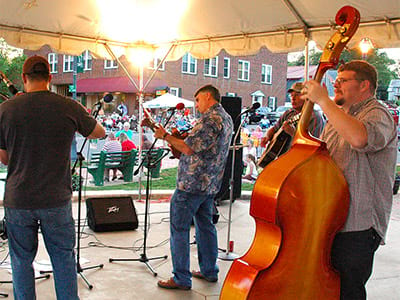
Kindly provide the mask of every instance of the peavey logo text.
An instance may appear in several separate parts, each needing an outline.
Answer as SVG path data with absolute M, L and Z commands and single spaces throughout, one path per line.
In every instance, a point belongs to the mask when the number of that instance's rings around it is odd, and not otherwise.
M 114 213 L 118 213 L 120 209 L 120 208 L 116 206 L 112 206 L 107 208 L 107 213 L 109 214 Z

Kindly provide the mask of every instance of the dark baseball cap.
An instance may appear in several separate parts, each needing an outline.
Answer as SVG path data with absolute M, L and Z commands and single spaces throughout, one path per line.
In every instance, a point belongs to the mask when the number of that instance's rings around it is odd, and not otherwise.
M 45 73 L 49 74 L 50 72 L 50 66 L 46 58 L 45 58 L 41 56 L 36 55 L 29 57 L 25 62 L 23 66 L 23 73 L 26 74 L 41 73 Z

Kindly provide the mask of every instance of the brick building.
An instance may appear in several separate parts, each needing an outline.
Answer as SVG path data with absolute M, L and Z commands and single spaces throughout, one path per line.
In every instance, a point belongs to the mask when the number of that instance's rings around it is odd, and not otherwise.
M 255 101 L 260 102 L 262 106 L 276 107 L 284 104 L 286 93 L 287 53 L 275 54 L 263 47 L 256 55 L 244 56 L 231 56 L 223 50 L 215 57 L 211 59 L 200 60 L 193 58 L 189 53 L 176 61 L 165 62 L 148 86 L 145 91 L 145 100 L 154 98 L 157 90 L 163 90 L 168 89 L 170 93 L 174 94 L 186 99 L 193 100 L 193 94 L 200 87 L 206 84 L 212 84 L 219 88 L 222 95 L 242 97 L 242 106 L 249 106 Z M 83 104 L 89 107 L 100 99 L 104 93 L 110 92 L 114 94 L 115 100 L 109 109 L 121 102 L 127 104 L 129 114 L 137 113 L 138 104 L 137 97 L 137 90 L 130 82 L 120 66 L 114 61 L 92 58 L 89 52 L 85 51 L 82 55 L 83 72 L 77 74 L 77 95 Z M 73 68 L 74 60 L 73 56 L 54 53 L 50 47 L 46 46 L 37 51 L 24 50 L 25 55 L 29 56 L 37 54 L 48 58 L 51 67 L 52 77 L 52 91 L 72 97 L 69 86 L 73 84 Z M 120 59 L 127 68 L 132 77 L 138 82 L 138 68 L 130 64 L 124 56 Z M 145 83 L 157 64 L 157 59 L 151 65 L 144 70 L 144 81 Z

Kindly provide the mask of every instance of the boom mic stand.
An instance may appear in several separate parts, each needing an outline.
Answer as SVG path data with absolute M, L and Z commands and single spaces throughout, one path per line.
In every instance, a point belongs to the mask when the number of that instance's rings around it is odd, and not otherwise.
M 232 217 L 232 206 L 234 199 L 234 180 L 235 160 L 235 156 L 236 150 L 242 148 L 242 145 L 235 145 L 243 124 L 246 119 L 247 115 L 241 122 L 233 139 L 232 146 L 232 154 L 231 175 L 229 184 L 230 190 L 230 195 L 228 219 L 227 242 L 227 246 L 226 251 L 217 255 L 219 259 L 227 261 L 231 261 L 239 257 L 239 255 L 231 251 L 230 240 L 230 236 Z M 237 119 L 234 120 L 237 122 Z
M 81 213 L 82 188 L 82 166 L 85 159 L 82 153 L 85 145 L 88 139 L 86 137 L 80 149 L 77 153 L 77 159 L 74 164 L 71 173 L 74 175 L 77 163 L 79 162 L 79 176 L 78 199 L 78 217 L 77 238 L 76 259 L 77 269 L 77 273 L 84 281 L 87 285 L 90 290 L 93 289 L 93 285 L 89 282 L 85 276 L 84 277 L 83 271 L 91 269 L 99 268 L 103 268 L 105 264 L 101 264 L 82 268 L 80 262 L 80 247 Z M 97 104 L 97 109 L 92 116 L 96 119 L 100 110 L 102 106 L 101 100 Z M 41 271 L 40 274 L 51 272 L 53 271 Z
M 150 177 L 151 169 L 155 167 L 159 161 L 163 159 L 167 155 L 169 151 L 166 151 L 166 153 L 154 162 L 152 162 L 153 157 L 152 156 L 152 151 L 158 139 L 155 139 L 151 146 L 147 151 L 146 157 L 141 161 L 141 163 L 135 171 L 134 173 L 135 177 L 146 161 L 147 163 L 147 170 L 148 168 L 146 179 L 146 187 L 145 210 L 144 230 L 143 247 L 143 251 L 140 255 L 140 258 L 133 259 L 127 258 L 128 259 L 122 258 L 117 259 L 113 258 L 109 258 L 109 262 L 118 261 L 138 261 L 144 263 L 147 267 L 153 274 L 155 278 L 157 275 L 157 273 L 149 263 L 150 260 L 167 259 L 167 255 L 148 258 L 146 252 L 147 243 L 148 221 L 148 214 L 150 202 L 150 195 L 149 191 L 150 181 Z M 168 124 L 174 113 L 174 110 L 169 116 L 164 125 L 164 128 Z

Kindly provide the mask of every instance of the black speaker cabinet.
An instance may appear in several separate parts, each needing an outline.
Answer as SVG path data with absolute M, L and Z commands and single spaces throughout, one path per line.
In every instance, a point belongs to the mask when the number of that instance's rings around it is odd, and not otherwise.
M 98 232 L 128 230 L 133 230 L 138 228 L 138 220 L 134 205 L 131 197 L 106 197 L 102 198 L 90 198 L 86 199 L 87 216 L 89 228 L 96 232 Z
M 221 99 L 221 103 L 224 108 L 231 117 L 234 122 L 234 128 L 235 134 L 240 124 L 240 119 L 236 120 L 237 116 L 241 113 L 241 102 L 242 102 L 240 97 L 227 97 L 223 96 Z M 228 156 L 221 187 L 215 198 L 217 203 L 221 200 L 225 200 L 230 199 L 230 190 L 229 183 L 231 175 L 233 150 L 231 149 Z M 241 180 L 243 169 L 242 148 L 236 150 L 235 156 L 234 171 L 233 199 L 238 199 L 241 195 Z M 240 144 L 240 134 L 235 143 Z
M 231 116 L 232 120 L 234 123 L 234 132 L 236 133 L 238 128 L 240 124 L 240 119 L 236 120 L 237 116 L 241 113 L 242 105 L 242 101 L 241 97 L 222 96 L 221 99 L 221 104 L 227 113 Z M 240 143 L 240 135 L 239 137 L 236 143 Z

